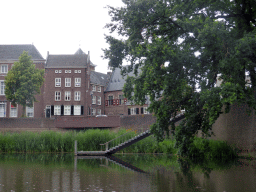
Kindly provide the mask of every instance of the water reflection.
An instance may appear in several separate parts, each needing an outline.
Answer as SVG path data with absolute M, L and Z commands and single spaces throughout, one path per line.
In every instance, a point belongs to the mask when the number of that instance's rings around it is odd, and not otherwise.
M 109 158 L 101 158 L 93 159 L 89 158 L 77 159 L 71 154 L 0 154 L 0 191 L 172 191 L 189 191 L 193 192 L 198 191 L 228 191 L 255 191 L 256 185 L 256 168 L 255 170 L 256 161 L 250 161 L 243 159 L 226 162 L 204 162 L 177 160 L 175 157 L 166 155 L 116 155 Z

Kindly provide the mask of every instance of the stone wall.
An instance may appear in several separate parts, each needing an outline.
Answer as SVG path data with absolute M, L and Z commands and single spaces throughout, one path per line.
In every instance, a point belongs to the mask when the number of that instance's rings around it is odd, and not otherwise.
M 228 144 L 234 145 L 240 149 L 247 150 L 253 150 L 253 148 L 256 148 L 256 120 L 255 111 L 252 112 L 250 116 L 249 115 L 246 110 L 249 108 L 245 105 L 233 105 L 231 108 L 230 112 L 227 114 L 221 114 L 213 126 L 213 131 L 215 135 L 211 137 L 211 139 L 218 140 L 223 140 L 227 141 Z

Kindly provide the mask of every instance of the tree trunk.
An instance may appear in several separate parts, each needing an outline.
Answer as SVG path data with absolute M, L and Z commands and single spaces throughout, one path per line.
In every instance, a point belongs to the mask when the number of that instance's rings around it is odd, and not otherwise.
M 26 114 L 25 116 L 26 112 L 26 105 L 23 105 L 22 116 L 20 117 L 26 117 Z

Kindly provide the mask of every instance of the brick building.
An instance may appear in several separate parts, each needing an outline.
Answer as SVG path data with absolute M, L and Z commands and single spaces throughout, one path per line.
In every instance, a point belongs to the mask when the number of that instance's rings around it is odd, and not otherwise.
M 122 78 L 121 71 L 119 68 L 117 68 L 112 72 L 111 77 L 105 92 L 105 114 L 108 115 L 134 115 L 145 114 L 149 114 L 147 110 L 148 106 L 150 103 L 149 98 L 146 97 L 146 103 L 142 106 L 138 105 L 134 105 L 124 97 L 124 93 L 122 92 L 127 76 L 123 77 Z M 134 76 L 133 72 L 129 72 L 128 76 Z
M 49 117 L 57 118 L 58 116 L 73 117 L 87 117 L 105 114 L 109 116 L 129 115 L 148 114 L 147 109 L 149 103 L 148 100 L 144 106 L 133 105 L 125 99 L 122 91 L 126 77 L 122 78 L 120 69 L 115 69 L 112 73 L 106 74 L 100 73 L 95 71 L 96 64 L 95 66 L 90 59 L 90 53 L 86 54 L 79 48 L 75 54 L 65 55 L 52 55 L 48 53 L 46 61 L 37 50 L 34 45 L 0 45 L 0 117 L 21 117 L 22 109 L 18 104 L 17 107 L 12 106 L 5 98 L 5 91 L 4 78 L 14 62 L 18 60 L 23 51 L 27 51 L 32 58 L 33 62 L 36 66 L 36 68 L 45 69 L 45 80 L 41 90 L 41 95 L 36 95 L 36 99 L 40 102 L 35 102 L 32 108 L 27 107 L 26 112 L 27 117 Z M 133 75 L 131 72 L 129 75 Z
M 37 68 L 42 69 L 44 68 L 45 60 L 42 56 L 38 51 L 34 45 L 26 44 L 22 44 L 24 45 L 0 45 L 0 117 L 15 117 L 21 117 L 22 113 L 22 106 L 17 105 L 16 107 L 12 106 L 11 103 L 6 100 L 5 93 L 5 88 L 4 79 L 8 72 L 11 68 L 14 63 L 15 62 L 19 61 L 19 56 L 24 52 L 22 51 L 27 51 L 29 56 L 31 56 L 32 60 L 36 67 Z M 26 116 L 31 117 L 42 117 L 44 116 L 43 105 L 44 102 L 42 94 L 36 96 L 37 101 L 40 101 L 36 103 L 35 102 L 33 107 L 27 107 L 26 110 Z M 45 92 L 44 91 L 44 87 L 41 88 L 41 93 Z

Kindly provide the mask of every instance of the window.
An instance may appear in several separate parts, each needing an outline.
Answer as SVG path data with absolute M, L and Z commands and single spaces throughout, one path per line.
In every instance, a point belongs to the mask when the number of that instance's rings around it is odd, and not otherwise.
M 97 99 L 97 104 L 100 105 L 101 105 L 101 97 L 98 96 Z
M 92 104 L 96 104 L 96 96 L 92 96 Z
M 26 116 L 29 117 L 34 117 L 34 106 L 30 107 L 26 106 Z
M 119 105 L 124 104 L 124 96 L 123 95 L 119 95 L 119 104 L 121 104 Z
M 0 117 L 5 117 L 6 115 L 6 110 L 5 103 L 1 102 L 0 105 Z
M 64 115 L 70 115 L 71 113 L 71 106 L 69 105 L 65 105 L 64 108 Z
M 113 105 L 113 96 L 108 96 L 109 104 L 109 105 Z
M 54 115 L 61 115 L 61 106 L 59 105 L 54 105 Z
M 59 73 L 62 73 L 62 70 L 59 70 Z
M 78 73 L 81 73 L 81 70 L 78 70 Z
M 11 105 L 10 110 L 10 117 L 17 117 L 17 104 L 15 108 L 15 106 Z
M 97 109 L 97 115 L 101 115 L 101 109 Z
M 55 91 L 55 101 L 60 101 L 61 99 L 61 92 L 59 91 Z
M 131 108 L 131 115 L 135 115 L 136 113 L 136 108 Z
M 55 70 L 55 73 L 58 73 L 58 70 Z
M 76 101 L 80 101 L 81 96 L 81 92 L 79 91 L 75 91 L 74 94 L 74 100 Z
M 68 70 L 68 73 L 71 73 L 71 70 Z
M 144 107 L 144 114 L 149 114 L 148 109 L 148 107 Z
M 55 87 L 61 87 L 61 78 L 55 78 Z
M 65 78 L 65 87 L 71 87 L 71 78 Z
M 5 86 L 4 81 L 0 81 L 0 95 L 5 95 Z
M 68 73 L 68 70 L 65 70 L 65 73 Z
M 96 109 L 92 108 L 91 111 L 92 109 L 91 114 L 93 116 L 97 115 L 96 114 Z
M 81 115 L 81 105 L 74 105 L 74 115 Z
M 74 73 L 77 73 L 77 70 L 74 70 Z
M 75 87 L 81 87 L 81 78 L 75 78 Z
M 92 91 L 96 91 L 96 86 L 94 85 L 92 85 Z
M 1 73 L 7 73 L 8 71 L 8 65 L 1 65 Z
M 98 86 L 97 89 L 98 92 L 101 92 L 101 86 Z
M 65 101 L 70 101 L 71 99 L 71 92 L 69 91 L 65 91 Z

